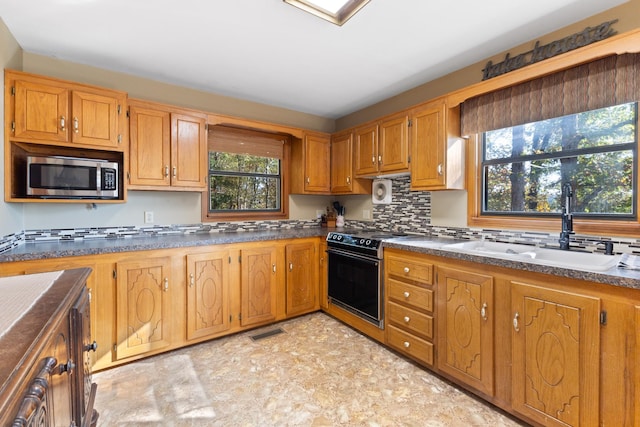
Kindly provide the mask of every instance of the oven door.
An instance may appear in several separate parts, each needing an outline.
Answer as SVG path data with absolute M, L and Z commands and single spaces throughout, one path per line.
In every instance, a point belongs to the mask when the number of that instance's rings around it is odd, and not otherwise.
M 330 302 L 359 316 L 380 328 L 383 328 L 381 276 L 382 272 L 382 261 L 376 258 L 363 256 L 334 248 L 327 249 L 328 257 L 328 294 Z

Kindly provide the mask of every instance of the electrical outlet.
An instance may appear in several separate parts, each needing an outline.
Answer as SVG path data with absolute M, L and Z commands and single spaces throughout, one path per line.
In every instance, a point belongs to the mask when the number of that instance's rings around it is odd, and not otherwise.
M 371 213 L 370 215 L 370 210 L 366 209 L 365 208 L 362 212 L 363 219 L 370 219 Z
M 147 224 L 154 223 L 154 212 L 152 211 L 145 211 L 144 214 L 144 223 Z

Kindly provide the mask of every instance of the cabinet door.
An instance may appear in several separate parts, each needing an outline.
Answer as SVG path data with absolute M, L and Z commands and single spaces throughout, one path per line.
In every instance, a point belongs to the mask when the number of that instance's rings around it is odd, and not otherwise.
M 71 123 L 69 115 L 69 90 L 53 85 L 17 80 L 15 84 L 15 129 L 14 134 L 15 138 L 35 139 L 48 141 L 67 142 L 69 137 L 69 127 Z
M 446 144 L 445 137 L 445 108 L 444 103 L 425 108 L 412 114 L 411 125 L 411 189 L 436 189 L 445 187 L 445 148 Z
M 438 315 L 440 356 L 438 360 L 438 367 L 443 371 L 486 394 L 494 395 L 494 357 L 493 287 L 493 277 L 470 272 L 442 267 L 438 267 L 437 276 L 440 302 Z
M 92 400 L 92 384 L 91 371 L 92 361 L 91 354 L 96 352 L 97 347 L 97 343 L 92 341 L 91 334 L 90 305 L 90 293 L 86 289 L 75 303 L 70 312 L 71 320 L 71 339 L 73 343 L 74 357 L 77 366 L 74 375 L 74 395 L 76 396 L 73 400 L 73 412 L 76 425 L 81 425 L 82 420 L 86 418 L 93 419 L 93 408 L 90 407 Z
M 241 326 L 248 326 L 275 320 L 277 307 L 276 295 L 277 289 L 277 277 L 276 273 L 277 257 L 277 252 L 275 247 L 242 250 L 241 257 Z
M 546 426 L 599 426 L 600 327 L 599 322 L 600 302 L 598 298 L 553 290 L 525 283 L 511 282 L 513 322 L 512 343 L 512 405 L 515 410 Z
M 171 122 L 169 112 L 155 109 L 141 105 L 130 103 L 130 188 L 137 185 L 146 186 L 170 186 L 171 138 L 170 130 Z
M 388 120 L 380 124 L 380 135 L 378 151 L 379 151 L 379 172 L 400 172 L 409 170 L 409 154 L 408 131 L 408 116 Z
M 356 130 L 355 135 L 355 175 L 375 175 L 378 171 L 378 164 L 380 160 L 378 152 L 378 126 L 375 125 Z
M 187 256 L 187 339 L 190 340 L 218 334 L 230 328 L 229 316 L 230 312 L 229 267 L 230 260 L 228 251 L 214 251 L 201 254 L 191 254 Z
M 69 321 L 63 321 L 57 329 L 52 335 L 48 348 L 43 354 L 56 360 L 57 364 L 50 377 L 50 393 L 47 399 L 50 399 L 49 408 L 51 422 L 53 426 L 70 426 L 73 419 L 72 410 L 72 381 L 75 375 L 76 363 L 70 351 L 71 347 L 69 325 Z
M 321 241 L 319 248 L 319 281 L 320 285 L 319 294 L 319 303 L 321 308 L 326 309 L 328 308 L 328 259 L 326 251 L 327 251 L 327 246 L 326 241 Z
M 169 345 L 171 340 L 170 335 L 171 267 L 171 261 L 169 257 L 162 257 L 117 263 L 116 296 L 116 327 L 117 341 L 116 358 L 121 359 L 155 350 Z
M 113 148 L 117 148 L 120 144 L 120 136 L 118 133 L 118 115 L 121 107 L 120 100 L 116 97 L 93 93 L 80 91 L 72 91 L 72 117 L 71 128 L 72 142 L 79 144 Z
M 312 242 L 305 243 L 286 244 L 286 264 L 287 268 L 286 275 L 286 314 L 289 316 L 306 312 L 315 309 L 318 290 L 318 285 L 316 249 L 316 244 Z
M 327 137 L 322 137 L 314 135 L 306 135 L 304 140 L 305 174 L 304 190 L 308 192 L 313 192 L 328 193 L 330 190 L 330 139 Z
M 352 161 L 353 157 L 353 146 L 352 142 L 353 138 L 351 133 L 343 135 L 339 135 L 332 139 L 331 144 L 331 193 L 348 193 L 352 191 L 352 173 L 353 165 Z
M 179 187 L 188 187 L 206 189 L 206 182 L 208 158 L 207 152 L 206 121 L 204 117 L 200 117 L 189 115 L 171 113 L 171 185 Z

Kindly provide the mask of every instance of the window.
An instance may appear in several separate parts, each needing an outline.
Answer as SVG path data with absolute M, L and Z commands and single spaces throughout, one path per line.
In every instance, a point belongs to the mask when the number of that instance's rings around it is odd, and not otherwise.
M 208 136 L 208 196 L 203 204 L 204 217 L 208 219 L 277 219 L 286 218 L 288 214 L 288 164 L 289 138 L 285 135 L 219 126 L 212 126 Z
M 371 0 L 284 0 L 286 3 L 340 26 L 342 25 Z
M 626 103 L 620 105 L 484 132 L 482 136 L 483 147 L 482 170 L 482 214 L 498 215 L 502 214 L 534 216 L 560 215 L 562 206 L 562 185 L 570 182 L 574 194 L 572 212 L 577 216 L 616 219 L 636 219 L 635 199 L 636 189 L 636 137 L 637 103 Z

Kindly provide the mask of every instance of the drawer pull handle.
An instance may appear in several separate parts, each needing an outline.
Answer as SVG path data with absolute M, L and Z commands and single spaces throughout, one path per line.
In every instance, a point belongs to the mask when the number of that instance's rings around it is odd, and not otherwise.
M 73 124 L 74 132 L 77 133 L 79 132 L 79 121 L 77 117 L 74 117 L 73 120 Z
M 189 283 L 190 287 L 193 287 L 195 285 L 195 281 L 194 274 L 192 273 L 190 273 L 190 279 Z
M 404 297 L 407 298 L 409 298 L 410 294 L 408 291 L 405 291 L 404 293 Z
M 404 320 L 405 323 L 409 323 L 410 322 L 410 318 L 409 316 L 405 316 L 403 320 Z
M 518 332 L 519 332 L 519 314 L 520 313 L 516 312 L 513 319 L 513 326 L 515 331 Z
M 408 341 L 404 341 L 403 345 L 404 345 L 405 348 L 409 348 L 410 347 L 410 343 Z
M 273 273 L 276 273 L 276 264 L 272 264 L 272 269 Z
M 164 176 L 167 177 L 169 176 L 169 166 L 167 165 L 165 165 L 164 170 Z
M 164 291 L 167 292 L 169 288 L 169 282 L 168 278 L 165 278 L 164 281 Z
M 487 303 L 484 303 L 482 306 L 481 311 L 481 315 L 482 319 L 486 321 L 487 319 Z
M 61 116 L 60 121 L 60 125 L 61 131 L 65 131 L 65 129 L 66 121 L 65 116 Z
M 410 272 L 410 268 L 408 267 L 404 267 L 404 273 L 408 273 L 407 274 Z
M 173 165 L 172 171 L 172 175 L 174 178 L 177 177 L 177 168 L 174 166 Z

